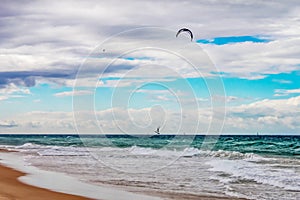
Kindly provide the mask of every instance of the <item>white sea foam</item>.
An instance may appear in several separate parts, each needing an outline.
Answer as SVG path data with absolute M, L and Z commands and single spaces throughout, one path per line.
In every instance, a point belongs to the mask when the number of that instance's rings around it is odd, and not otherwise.
M 40 145 L 32 143 L 26 143 L 24 144 L 19 146 L 15 146 L 16 149 L 35 149 L 46 148 L 48 147 L 44 145 Z
M 75 155 L 86 155 L 90 153 L 99 152 L 116 152 L 127 153 L 133 155 L 151 155 L 165 157 L 173 156 L 180 157 L 192 157 L 196 156 L 209 157 L 216 157 L 234 159 L 245 159 L 252 160 L 267 159 L 252 153 L 242 153 L 234 151 L 227 151 L 223 150 L 213 151 L 202 150 L 197 148 L 190 147 L 182 150 L 172 149 L 157 149 L 134 146 L 126 148 L 109 147 L 95 148 L 76 147 L 70 146 L 65 147 L 63 146 L 53 146 L 41 145 L 30 143 L 26 143 L 19 146 L 12 146 L 9 148 L 24 152 L 35 152 L 42 156 L 49 156 L 54 155 L 52 156 Z
M 21 152 L 31 153 L 35 153 L 41 156 L 84 156 L 89 155 L 89 151 L 85 148 L 83 147 L 63 146 L 40 145 L 39 144 L 29 143 L 25 143 L 25 144 L 17 146 L 6 146 L 7 149 L 20 151 Z
M 87 151 L 81 150 L 74 150 L 73 148 L 71 152 L 70 149 L 71 148 L 61 148 L 59 149 L 47 149 L 38 151 L 37 153 L 42 156 L 87 156 L 91 154 Z
M 180 190 L 185 192 L 198 193 L 205 191 L 211 191 L 217 194 L 226 194 L 230 196 L 243 197 L 250 199 L 273 199 L 280 195 L 280 199 L 296 199 L 300 189 L 300 178 L 298 173 L 297 162 L 275 157 L 268 158 L 252 153 L 243 153 L 232 151 L 219 150 L 217 151 L 208 151 L 191 147 L 180 150 L 176 149 L 168 149 L 164 148 L 158 149 L 135 146 L 125 148 L 109 147 L 96 147 L 50 146 L 28 143 L 23 145 L 13 147 L 9 147 L 19 151 L 26 152 L 25 162 L 45 169 L 69 173 L 89 182 L 119 183 L 140 187 L 159 188 L 163 185 L 166 190 Z M 263 195 L 255 190 L 256 186 L 263 191 L 268 190 L 274 191 L 274 194 Z M 246 180 L 247 187 L 252 187 L 252 189 L 243 189 L 243 184 Z M 193 187 L 196 185 L 201 185 L 201 187 Z
M 134 146 L 131 147 L 127 149 L 131 154 L 140 155 L 152 155 L 156 154 L 156 156 L 158 152 L 159 151 L 151 148 L 146 148 Z
M 173 149 L 174 150 L 166 149 L 159 149 L 143 148 L 135 146 L 134 146 L 129 149 L 130 152 L 134 154 L 147 155 L 170 156 L 189 157 L 199 156 L 206 157 L 216 157 L 234 159 L 250 159 L 248 160 L 255 159 L 262 159 L 264 158 L 256 154 L 250 153 L 242 153 L 234 151 L 227 151 L 223 150 L 213 151 L 203 150 L 196 148 L 190 147 L 183 150 L 179 150 Z
M 294 171 L 290 169 L 280 169 L 272 168 L 267 165 L 262 165 L 255 163 L 248 162 L 244 160 L 228 160 L 221 159 L 217 160 L 211 160 L 206 163 L 212 166 L 211 171 L 223 172 L 229 175 L 232 179 L 249 180 L 254 181 L 258 183 L 266 184 L 274 186 L 283 188 L 287 190 L 293 190 L 300 191 L 300 175 Z M 219 176 L 221 182 L 223 177 Z

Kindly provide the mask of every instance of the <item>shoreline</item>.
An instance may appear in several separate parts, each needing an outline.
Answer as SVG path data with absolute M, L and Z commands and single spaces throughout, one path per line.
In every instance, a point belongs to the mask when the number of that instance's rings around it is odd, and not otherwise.
M 0 199 L 3 200 L 9 200 L 13 199 L 24 200 L 41 200 L 39 199 L 52 200 L 54 199 L 59 200 L 91 200 L 91 199 L 84 197 L 53 191 L 46 189 L 37 187 L 23 183 L 17 179 L 20 177 L 25 176 L 26 176 L 26 173 L 21 172 L 11 168 L 5 166 L 1 164 L 0 165 Z
M 163 200 L 159 197 L 145 194 L 131 192 L 110 186 L 99 186 L 83 182 L 78 179 L 63 173 L 42 170 L 35 167 L 26 165 L 18 151 L 11 151 L 6 149 L 0 148 L 0 200 L 41 200 L 39 199 L 51 200 L 55 199 L 60 200 L 115 200 L 115 199 L 122 200 L 142 199 L 145 200 Z
M 18 178 L 28 175 L 25 173 L 6 166 L 1 163 L 0 166 L 0 200 L 20 199 L 21 200 L 40 200 L 41 198 L 47 200 L 54 200 L 52 199 L 61 200 L 91 200 L 90 198 L 79 196 L 58 192 L 47 189 L 34 186 L 21 182 Z M 0 152 L 5 153 L 16 152 L 4 149 L 0 149 Z
M 180 200 L 184 199 L 189 200 L 219 200 L 224 199 L 245 200 L 242 198 L 208 195 L 168 192 L 164 191 L 142 190 L 126 189 L 126 186 L 117 187 L 95 186 L 90 187 L 85 184 L 78 184 L 75 179 L 65 181 L 63 177 L 62 180 L 60 176 L 55 176 L 59 181 L 53 186 L 53 180 L 51 181 L 52 185 L 47 184 L 47 177 L 51 176 L 52 177 L 59 174 L 45 171 L 45 173 L 51 173 L 45 176 L 42 175 L 43 171 L 36 172 L 32 175 L 33 171 L 28 171 L 28 167 L 18 163 L 19 166 L 15 166 L 14 164 L 8 163 L 6 158 L 0 157 L 0 200 L 20 199 L 23 200 L 36 200 L 41 199 L 50 200 L 54 199 L 61 200 L 84 200 L 99 199 L 99 197 L 104 200 L 109 200 L 116 199 L 116 197 L 120 197 L 119 199 L 129 200 L 139 198 L 137 199 L 156 200 L 160 199 L 171 200 Z M 0 148 L 0 153 L 11 154 L 9 159 L 13 158 L 18 151 L 12 151 Z M 72 185 L 71 190 L 67 188 L 59 188 L 59 185 L 65 186 L 64 182 L 68 183 Z M 92 195 L 86 195 L 91 193 L 96 193 Z

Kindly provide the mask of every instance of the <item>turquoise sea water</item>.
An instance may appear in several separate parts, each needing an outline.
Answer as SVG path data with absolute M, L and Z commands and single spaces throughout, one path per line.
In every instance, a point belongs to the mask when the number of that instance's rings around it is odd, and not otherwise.
M 0 137 L 0 145 L 12 145 L 14 146 L 23 145 L 27 143 L 31 143 L 41 145 L 59 146 L 94 147 L 109 147 L 126 148 L 134 146 L 146 148 L 176 150 L 182 150 L 183 148 L 190 147 L 201 149 L 206 148 L 202 146 L 204 140 L 212 143 L 209 150 L 213 150 L 215 151 L 219 150 L 234 151 L 242 153 L 252 153 L 264 155 L 290 156 L 296 158 L 300 158 L 300 136 L 264 136 L 242 135 L 234 136 L 224 135 L 220 136 L 188 135 L 156 135 L 152 136 L 136 135 L 135 136 L 129 135 L 16 135 L 2 134 Z
M 271 136 L 229 135 L 225 136 L 181 135 L 59 135 L 18 135 L 0 134 L 0 148 L 4 148 L 17 151 L 26 163 L 45 170 L 65 173 L 92 184 L 103 184 L 123 186 L 129 190 L 139 191 L 168 192 L 198 195 L 211 195 L 235 197 L 240 197 L 248 199 L 271 200 L 275 199 L 286 200 L 300 200 L 300 136 Z

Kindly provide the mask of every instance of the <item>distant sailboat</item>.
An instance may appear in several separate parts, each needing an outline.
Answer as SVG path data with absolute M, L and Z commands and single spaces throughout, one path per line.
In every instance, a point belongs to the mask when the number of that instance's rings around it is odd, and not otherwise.
M 158 127 L 157 130 L 154 131 L 155 133 L 160 134 L 160 129 L 159 131 L 160 127 Z

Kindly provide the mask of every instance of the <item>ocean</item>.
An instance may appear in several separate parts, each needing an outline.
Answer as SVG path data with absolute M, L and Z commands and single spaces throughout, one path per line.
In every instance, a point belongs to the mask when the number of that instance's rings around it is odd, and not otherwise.
M 129 191 L 154 192 L 170 192 L 186 194 L 238 197 L 249 199 L 282 199 L 293 200 L 300 199 L 300 136 L 288 136 L 238 135 L 207 136 L 201 135 L 78 135 L 18 135 L 0 134 L 0 147 L 20 152 L 26 164 L 48 171 L 61 172 L 77 178 L 85 182 L 96 185 L 110 185 L 124 188 Z

